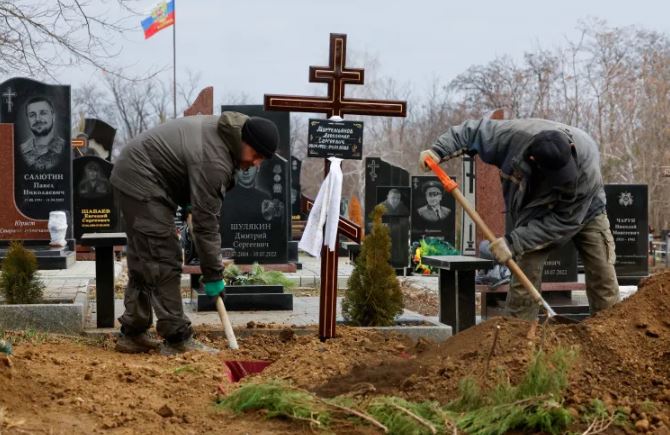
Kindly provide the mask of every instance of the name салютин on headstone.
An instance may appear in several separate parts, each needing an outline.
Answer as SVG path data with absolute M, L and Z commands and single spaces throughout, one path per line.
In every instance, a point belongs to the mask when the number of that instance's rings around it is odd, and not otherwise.
M 71 185 L 72 163 L 70 141 L 71 124 L 70 119 L 70 86 L 48 85 L 34 80 L 23 78 L 14 78 L 0 84 L 0 122 L 13 124 L 14 137 L 9 150 L 3 150 L 3 156 L 13 156 L 5 165 L 11 165 L 12 169 L 5 167 L 6 172 L 13 171 L 13 202 L 17 211 L 23 218 L 15 219 L 12 225 L 17 228 L 35 226 L 35 221 L 47 221 L 51 211 L 64 211 L 68 218 L 68 226 L 67 239 L 72 237 L 72 198 Z M 34 237 L 24 232 L 22 238 L 40 240 L 49 238 L 47 233 L 36 233 Z M 2 141 L 5 146 L 10 145 L 9 141 Z M 7 239 L 16 238 L 6 233 Z M 6 191 L 9 186 L 5 185 L 1 187 Z

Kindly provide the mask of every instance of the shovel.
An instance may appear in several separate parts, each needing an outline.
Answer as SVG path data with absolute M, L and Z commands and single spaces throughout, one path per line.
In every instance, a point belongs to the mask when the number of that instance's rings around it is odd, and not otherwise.
M 446 191 L 450 193 L 483 232 L 485 238 L 491 242 L 496 240 L 495 236 L 471 204 L 463 195 L 459 188 L 457 183 L 453 180 L 430 158 L 426 158 L 425 162 L 441 181 Z M 576 321 L 564 316 L 558 315 L 542 297 L 540 293 L 513 259 L 507 260 L 506 265 L 528 292 L 535 302 L 546 310 L 548 320 L 552 320 L 558 323 L 576 323 Z
M 216 305 L 217 311 L 224 329 L 229 348 L 235 350 L 239 349 L 237 341 L 224 304 L 222 297 L 219 295 L 216 299 Z

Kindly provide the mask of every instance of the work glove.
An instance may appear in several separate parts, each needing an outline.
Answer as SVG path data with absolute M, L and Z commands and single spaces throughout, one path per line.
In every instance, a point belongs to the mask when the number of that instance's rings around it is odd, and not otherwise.
M 419 159 L 419 167 L 425 172 L 430 171 L 430 167 L 425 163 L 425 158 L 430 158 L 437 164 L 441 163 L 441 159 L 436 152 L 431 149 L 421 151 Z
M 505 238 L 503 237 L 497 239 L 490 244 L 489 249 L 491 253 L 496 259 L 499 263 L 505 264 L 508 260 L 513 258 L 513 255 L 509 246 Z
M 214 298 L 218 296 L 224 297 L 225 289 L 225 285 L 223 280 L 216 280 L 218 281 L 204 282 L 204 289 L 206 294 L 211 297 Z

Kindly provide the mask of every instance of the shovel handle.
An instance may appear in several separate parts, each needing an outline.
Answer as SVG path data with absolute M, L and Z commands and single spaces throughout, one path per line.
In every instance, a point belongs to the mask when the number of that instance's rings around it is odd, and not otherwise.
M 458 188 L 457 183 L 446 174 L 432 158 L 426 157 L 425 162 L 441 181 L 447 191 L 451 193 L 455 200 L 459 203 L 474 222 L 478 228 L 482 230 L 485 238 L 490 242 L 497 240 L 495 235 L 486 224 L 478 213 Z M 547 312 L 547 317 L 552 317 L 557 314 L 542 297 L 539 292 L 518 265 L 513 259 L 509 259 L 505 264 L 526 289 L 529 293 L 535 302 L 543 306 Z
M 225 334 L 228 342 L 229 348 L 235 350 L 239 348 L 236 338 L 225 307 L 223 300 L 221 296 L 217 296 L 216 301 L 216 305 L 217 311 L 223 325 Z

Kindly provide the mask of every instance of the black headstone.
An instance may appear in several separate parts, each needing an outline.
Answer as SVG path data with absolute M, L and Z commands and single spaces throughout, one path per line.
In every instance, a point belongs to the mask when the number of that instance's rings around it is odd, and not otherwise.
M 290 159 L 290 112 L 270 111 L 265 111 L 263 105 L 221 105 L 221 111 L 232 111 L 242 113 L 249 116 L 259 116 L 270 120 L 274 122 L 279 130 L 280 142 L 277 152 L 285 159 Z
M 616 249 L 616 259 L 615 268 L 618 277 L 640 278 L 648 275 L 648 190 L 647 185 L 610 184 L 605 186 L 607 201 L 607 212 Z
M 409 238 L 410 220 L 410 188 L 406 186 L 377 186 L 377 196 L 380 200 L 379 203 L 385 207 L 386 211 L 381 220 L 388 226 L 391 239 L 391 252 L 390 263 L 395 269 L 404 268 L 409 266 L 410 252 L 410 242 Z
M 411 243 L 419 242 L 422 238 L 432 237 L 444 240 L 454 245 L 455 241 L 455 199 L 445 191 L 443 186 L 436 176 L 413 176 L 411 182 Z
M 368 232 L 371 225 L 370 214 L 373 210 L 375 205 L 383 200 L 383 198 L 377 199 L 377 186 L 409 186 L 409 174 L 406 170 L 388 163 L 379 158 L 373 157 L 365 157 L 365 188 L 364 192 L 365 196 L 364 203 L 365 227 Z
M 0 122 L 14 124 L 14 199 L 18 210 L 28 218 L 43 220 L 48 220 L 50 211 L 65 211 L 68 216 L 68 227 L 67 238 L 72 239 L 72 196 L 71 187 L 72 165 L 70 139 L 71 135 L 71 107 L 69 86 L 50 85 L 26 78 L 14 78 L 0 84 Z
M 290 192 L 291 210 L 292 220 L 301 220 L 302 216 L 300 207 L 301 189 L 300 180 L 300 176 L 302 161 L 292 156 L 291 159 L 291 188 Z
M 290 168 L 288 162 L 278 155 L 271 159 L 264 161 L 260 168 L 253 167 L 246 171 L 238 171 L 236 175 L 236 185 L 225 194 L 221 223 L 222 247 L 234 249 L 233 258 L 237 264 L 264 263 L 287 263 L 288 222 L 290 214 L 288 210 L 290 202 L 289 177 Z
M 278 129 L 280 138 L 280 142 L 276 153 L 290 162 L 291 158 L 290 137 L 290 112 L 269 111 L 265 111 L 263 105 L 221 105 L 221 111 L 233 111 L 242 113 L 248 116 L 259 116 L 270 120 L 274 122 Z M 290 241 L 291 238 L 291 221 L 292 209 L 288 206 L 291 202 L 287 202 L 285 208 L 286 216 L 285 220 L 286 224 L 286 234 Z M 290 171 L 287 177 L 290 187 L 291 183 L 291 174 Z
M 116 134 L 116 129 L 105 122 L 98 119 L 90 118 L 86 118 L 85 121 L 84 133 L 87 139 L 87 145 L 77 150 L 78 153 L 85 156 L 98 156 L 111 162 L 112 150 L 114 141 Z
M 109 180 L 113 166 L 110 162 L 102 158 L 93 156 L 85 156 L 73 160 L 74 221 L 74 236 L 78 241 L 83 233 L 94 233 L 119 232 L 119 209 L 115 201 L 112 186 Z
M 578 277 L 577 264 L 577 250 L 572 242 L 569 242 L 563 246 L 552 251 L 544 265 L 542 280 L 544 282 L 576 282 Z

